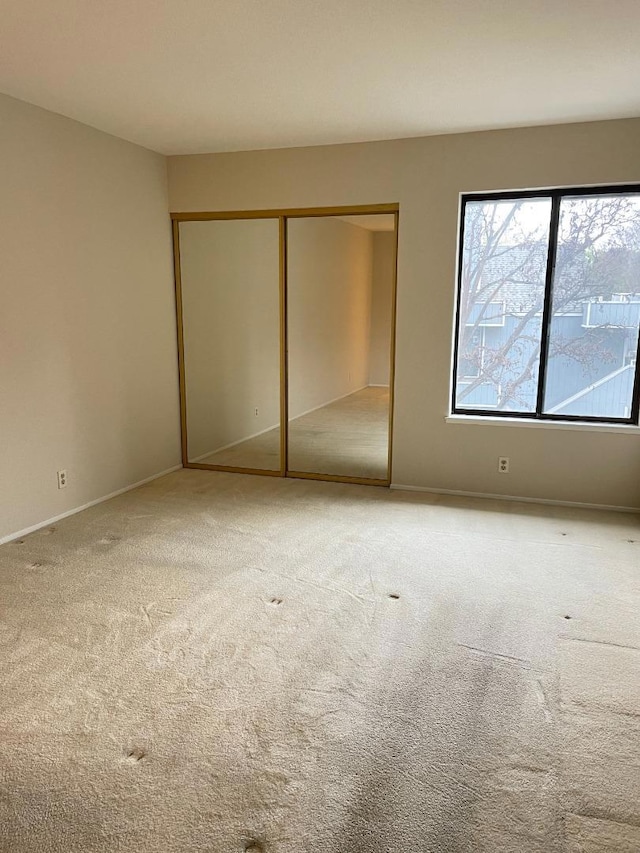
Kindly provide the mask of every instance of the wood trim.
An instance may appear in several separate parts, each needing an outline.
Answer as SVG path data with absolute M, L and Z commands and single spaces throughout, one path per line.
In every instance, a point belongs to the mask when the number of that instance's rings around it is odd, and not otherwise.
M 387 479 L 380 479 L 324 474 L 305 472 L 287 471 L 287 478 L 319 480 L 323 481 L 332 482 L 387 487 L 389 483 Z
M 279 263 L 280 335 L 280 472 L 282 477 L 286 477 L 288 464 L 288 339 L 287 316 L 287 220 L 282 215 L 279 219 Z
M 390 487 L 392 476 L 393 446 L 394 418 L 395 384 L 396 350 L 397 297 L 398 240 L 399 220 L 399 211 L 395 212 L 395 236 L 392 293 L 390 346 L 389 401 L 388 459 L 387 483 Z
M 399 209 L 399 203 L 389 203 L 385 204 L 357 205 L 344 206 L 278 209 L 222 211 L 170 212 L 172 221 L 195 221 L 268 218 L 321 217 L 328 216 L 397 213 Z
M 392 203 L 368 205 L 245 211 L 171 212 L 174 258 L 174 269 L 178 350 L 182 459 L 185 468 L 267 476 L 274 476 L 389 487 L 391 483 L 393 426 L 394 411 L 398 234 L 399 204 Z M 288 335 L 287 312 L 288 296 L 287 265 L 287 218 L 297 218 L 390 213 L 395 214 L 395 257 L 392 295 L 388 460 L 386 479 L 288 471 Z M 184 334 L 179 222 L 250 219 L 262 219 L 278 218 L 279 225 L 280 368 L 280 470 L 248 468 L 236 466 L 213 465 L 188 461 L 188 431 L 186 407 L 186 377 L 184 351 Z
M 235 466 L 213 465 L 202 463 L 188 462 L 182 467 L 190 469 L 206 470 L 213 471 L 235 473 L 281 477 L 281 470 L 263 469 Z
M 174 262 L 174 272 L 178 357 L 180 410 L 181 432 L 181 451 L 183 467 L 187 465 L 188 459 L 188 448 L 186 402 L 186 391 L 184 347 L 183 307 L 182 294 L 179 223 L 175 219 L 172 223 L 172 231 Z

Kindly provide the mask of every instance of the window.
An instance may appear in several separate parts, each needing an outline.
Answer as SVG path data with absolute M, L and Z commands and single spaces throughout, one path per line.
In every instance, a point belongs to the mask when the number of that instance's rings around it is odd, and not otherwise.
M 640 187 L 613 187 L 462 196 L 462 205 L 452 413 L 556 420 L 637 423 L 640 392 L 638 348 L 640 323 Z
M 467 346 L 461 353 L 459 367 L 458 371 L 461 379 L 477 379 L 481 374 L 484 357 L 484 329 L 481 327 L 475 329 L 470 337 L 467 341 Z

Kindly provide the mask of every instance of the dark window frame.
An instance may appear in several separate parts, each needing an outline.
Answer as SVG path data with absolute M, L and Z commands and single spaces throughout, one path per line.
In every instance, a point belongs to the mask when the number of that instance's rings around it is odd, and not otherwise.
M 475 418 L 504 418 L 544 422 L 572 422 L 579 424 L 639 425 L 640 409 L 640 331 L 638 337 L 634 381 L 629 418 L 570 415 L 546 414 L 542 411 L 546 383 L 553 282 L 557 249 L 557 243 L 561 200 L 567 197 L 583 198 L 587 196 L 640 195 L 640 184 L 620 184 L 603 186 L 573 187 L 469 193 L 463 193 L 460 197 L 460 222 L 459 226 L 456 283 L 456 298 L 451 400 L 451 415 L 465 415 Z M 458 374 L 460 306 L 462 290 L 462 265 L 466 205 L 470 202 L 519 200 L 549 197 L 551 203 L 549 240 L 545 280 L 536 407 L 535 412 L 527 412 L 459 406 L 456 402 Z

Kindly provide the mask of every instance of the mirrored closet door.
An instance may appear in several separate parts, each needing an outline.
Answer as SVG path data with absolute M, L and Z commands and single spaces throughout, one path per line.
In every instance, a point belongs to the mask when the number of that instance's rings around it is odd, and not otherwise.
M 372 215 L 346 215 L 298 217 L 287 220 L 288 433 L 288 470 L 292 476 L 327 476 L 387 484 L 389 476 L 390 401 L 392 332 L 395 294 L 396 216 L 391 213 Z
M 173 226 L 180 371 L 183 464 L 187 467 L 389 485 L 390 475 L 396 265 L 397 205 L 379 205 L 372 208 L 173 214 Z
M 183 452 L 189 465 L 241 471 L 281 474 L 280 276 L 279 219 L 192 220 L 173 224 L 179 259 L 176 272 L 181 306 L 183 425 Z

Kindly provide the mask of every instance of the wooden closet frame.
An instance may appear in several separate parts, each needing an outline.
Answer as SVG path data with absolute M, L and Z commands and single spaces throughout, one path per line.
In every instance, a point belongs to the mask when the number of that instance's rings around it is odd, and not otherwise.
M 388 204 L 260 210 L 177 212 L 171 212 L 173 242 L 179 374 L 182 462 L 185 468 L 327 481 L 382 486 L 389 486 L 391 481 L 394 413 L 397 278 L 399 204 Z M 293 471 L 288 469 L 288 410 L 287 247 L 287 219 L 321 217 L 377 214 L 394 214 L 395 238 L 391 309 L 388 447 L 387 476 L 383 479 L 357 477 Z M 275 219 L 279 224 L 280 403 L 280 468 L 271 470 L 236 466 L 213 465 L 188 461 L 188 432 L 186 402 L 186 387 L 179 223 L 183 222 L 248 219 Z

